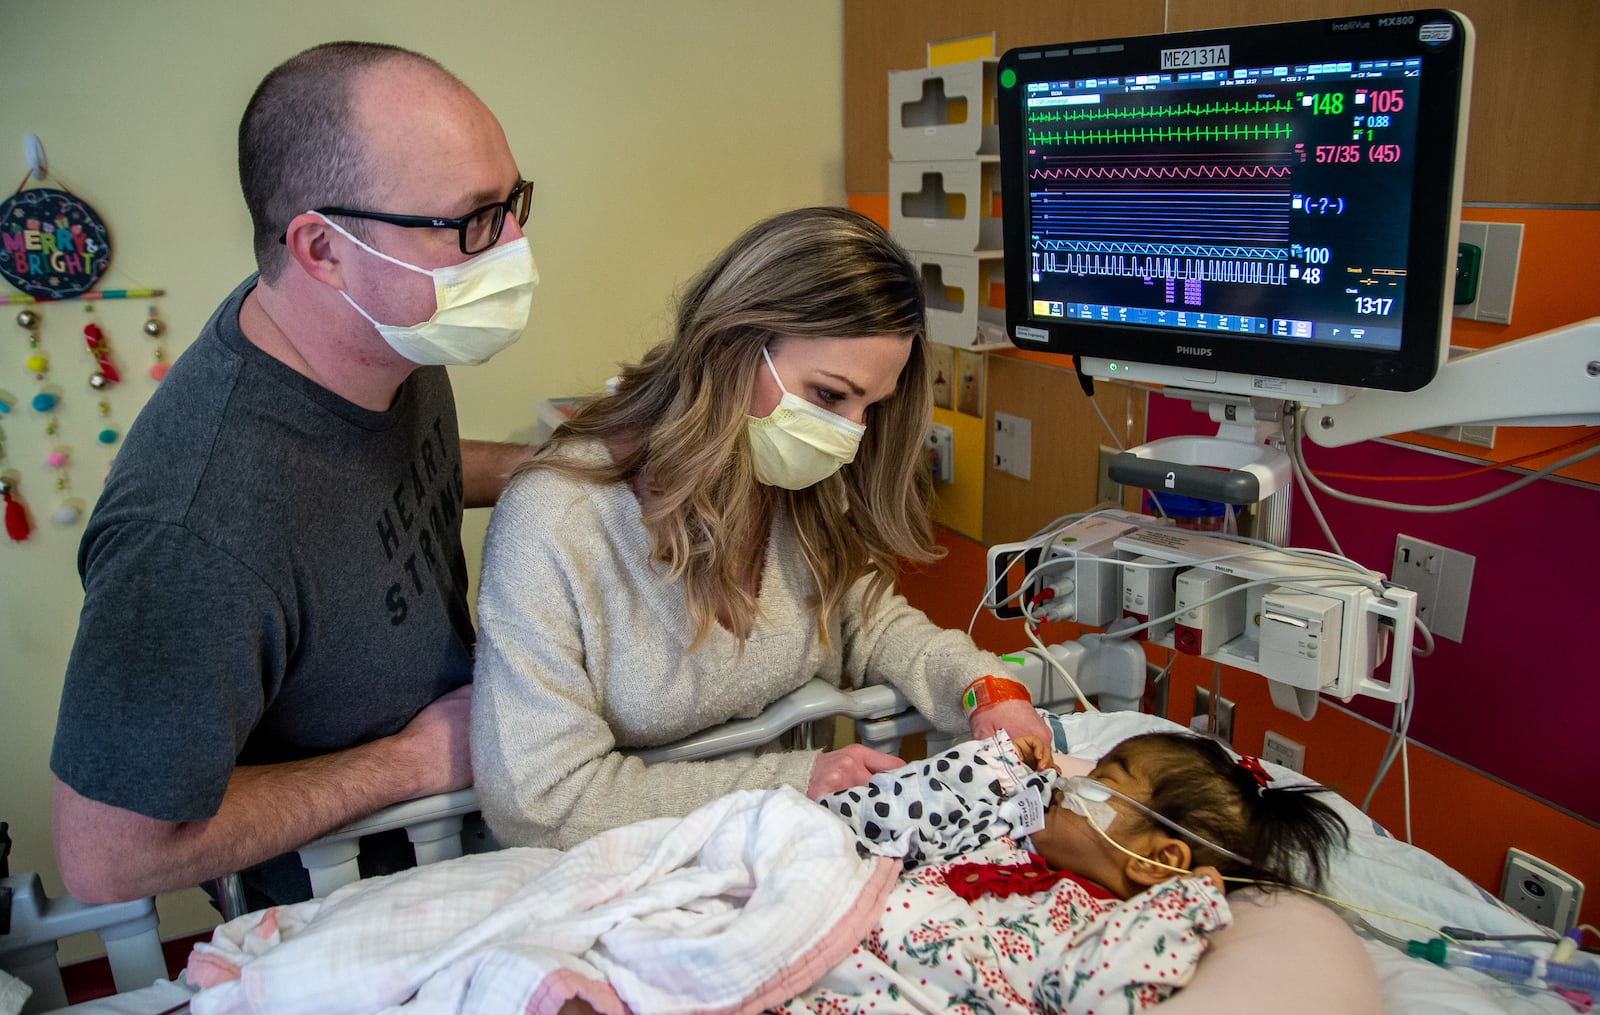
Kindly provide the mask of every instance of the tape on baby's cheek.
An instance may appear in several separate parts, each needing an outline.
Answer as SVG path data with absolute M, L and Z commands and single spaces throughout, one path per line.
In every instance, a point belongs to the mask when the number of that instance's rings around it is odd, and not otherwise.
M 1063 793 L 1063 804 L 1075 812 L 1092 820 L 1103 831 L 1109 831 L 1116 816 L 1116 811 L 1108 801 L 1089 801 L 1076 794 Z

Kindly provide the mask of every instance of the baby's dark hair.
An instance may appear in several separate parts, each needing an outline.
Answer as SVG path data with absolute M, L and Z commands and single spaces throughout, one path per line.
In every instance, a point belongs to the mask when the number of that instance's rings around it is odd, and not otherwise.
M 1325 790 L 1316 785 L 1265 786 L 1212 738 L 1182 733 L 1150 733 L 1126 739 L 1099 761 L 1102 766 L 1114 760 L 1151 782 L 1152 792 L 1146 804 L 1158 814 L 1252 861 L 1247 865 L 1220 855 L 1204 845 L 1191 842 L 1194 866 L 1210 865 L 1227 875 L 1316 890 L 1322 885 L 1331 849 L 1345 846 L 1349 830 L 1339 814 L 1312 794 Z

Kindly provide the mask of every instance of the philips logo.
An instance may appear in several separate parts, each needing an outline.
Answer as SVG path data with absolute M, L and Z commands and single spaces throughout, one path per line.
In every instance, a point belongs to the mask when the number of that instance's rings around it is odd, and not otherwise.
M 1214 351 L 1210 348 L 1206 347 L 1176 346 L 1176 352 L 1181 355 L 1201 357 L 1210 357 Z

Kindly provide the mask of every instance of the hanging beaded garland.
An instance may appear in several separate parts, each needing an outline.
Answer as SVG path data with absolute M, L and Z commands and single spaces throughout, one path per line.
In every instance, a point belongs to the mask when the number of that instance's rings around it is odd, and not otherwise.
M 163 381 L 170 367 L 165 361 L 165 345 L 162 337 L 165 330 L 164 322 L 157 316 L 157 307 L 153 304 L 147 307 L 148 316 L 143 326 L 144 333 L 155 342 L 153 357 L 154 361 L 148 372 L 150 377 L 157 382 Z
M 112 405 L 109 399 L 109 390 L 121 380 L 120 374 L 112 363 L 109 344 L 103 330 L 96 321 L 91 320 L 83 329 L 86 346 L 95 360 L 95 368 L 88 379 L 89 386 L 97 392 L 96 409 L 101 420 L 95 436 L 99 444 L 109 447 L 117 442 L 121 434 L 111 419 Z M 94 303 L 86 303 L 84 309 L 86 314 L 94 314 Z M 115 457 L 114 453 L 107 460 L 105 474 L 109 476 L 111 462 Z

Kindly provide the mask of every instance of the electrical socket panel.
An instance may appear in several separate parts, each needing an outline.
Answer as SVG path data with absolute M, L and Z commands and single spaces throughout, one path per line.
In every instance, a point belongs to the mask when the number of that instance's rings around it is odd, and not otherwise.
M 1583 883 L 1569 874 L 1519 849 L 1508 849 L 1499 898 L 1512 908 L 1538 923 L 1563 934 L 1576 925 L 1582 901 Z
M 1474 556 L 1403 534 L 1397 534 L 1393 561 L 1389 577 L 1394 583 L 1417 593 L 1417 616 L 1433 635 L 1458 642 L 1463 640 L 1467 605 L 1475 562 Z
M 1098 451 L 1098 467 L 1096 493 L 1096 504 L 1121 506 L 1121 485 L 1110 478 L 1109 469 L 1111 461 L 1119 452 L 1114 448 L 1100 444 Z
M 933 479 L 937 482 L 947 484 L 954 482 L 953 467 L 953 429 L 946 424 L 932 423 L 927 439 L 928 460 Z
M 993 415 L 992 462 L 994 468 L 1025 480 L 1031 479 L 1031 420 L 995 411 Z
M 1304 772 L 1306 747 L 1272 730 L 1265 731 L 1261 760 L 1275 763 L 1296 772 Z
M 1210 708 L 1210 692 L 1207 688 L 1196 687 L 1194 691 L 1194 706 L 1189 725 L 1195 731 L 1213 736 L 1226 744 L 1232 745 L 1233 740 L 1235 704 L 1230 700 L 1219 696 L 1216 711 L 1217 730 L 1208 729 L 1208 723 Z

